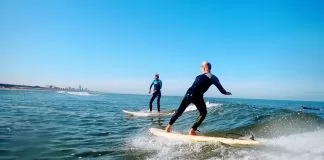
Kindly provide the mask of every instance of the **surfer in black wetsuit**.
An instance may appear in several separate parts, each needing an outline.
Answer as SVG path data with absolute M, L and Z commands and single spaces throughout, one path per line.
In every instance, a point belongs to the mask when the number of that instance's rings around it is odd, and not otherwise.
M 166 132 L 170 132 L 171 131 L 171 127 L 174 123 L 182 114 L 190 103 L 193 103 L 196 107 L 200 113 L 196 121 L 193 125 L 189 132 L 189 135 L 196 135 L 196 131 L 205 118 L 207 114 L 207 110 L 205 102 L 203 98 L 203 95 L 213 83 L 223 95 L 231 95 L 231 93 L 226 91 L 222 86 L 220 83 L 219 79 L 217 77 L 210 73 L 211 69 L 211 64 L 206 61 L 202 63 L 201 68 L 202 74 L 197 76 L 194 82 L 191 87 L 187 90 L 186 94 L 183 99 L 178 109 L 172 116 L 167 127 L 165 128 Z
M 150 86 L 149 90 L 149 94 L 151 94 L 151 89 L 153 85 L 153 93 L 149 103 L 150 113 L 152 110 L 152 104 L 155 98 L 157 97 L 157 104 L 158 112 L 160 112 L 160 102 L 161 94 L 162 82 L 159 78 L 159 74 L 155 74 L 154 77 L 154 79 Z

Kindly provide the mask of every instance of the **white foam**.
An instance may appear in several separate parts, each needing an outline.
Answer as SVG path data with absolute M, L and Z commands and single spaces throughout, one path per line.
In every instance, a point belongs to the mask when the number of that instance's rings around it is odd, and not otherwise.
M 286 136 L 281 137 L 273 139 L 267 142 L 267 145 L 272 146 L 273 146 L 282 150 L 283 152 L 278 159 L 280 158 L 287 159 L 324 159 L 324 130 L 319 130 L 317 131 L 307 132 L 303 133 Z
M 212 160 L 217 159 L 227 159 L 234 160 L 238 159 L 255 160 L 261 159 L 270 160 L 310 160 L 308 159 L 317 160 L 324 160 L 324 130 L 317 130 L 319 131 L 308 132 L 287 136 L 279 137 L 267 140 L 264 145 L 253 147 L 229 147 L 218 144 L 196 143 L 171 140 L 161 137 L 157 137 L 147 134 L 143 134 L 132 137 L 129 142 L 132 149 L 148 151 L 146 150 L 155 150 L 147 159 L 208 159 Z
M 69 94 L 81 96 L 90 96 L 93 95 L 87 92 L 66 92 Z
M 203 144 L 172 140 L 166 139 L 167 138 L 152 136 L 147 134 L 145 135 L 134 136 L 130 142 L 131 149 L 135 149 L 138 150 L 138 149 L 146 151 L 149 150 L 153 150 L 157 151 L 157 153 L 150 156 L 146 159 L 153 159 L 151 160 L 160 159 L 188 159 L 187 155 L 196 154 L 202 152 L 203 146 Z M 213 144 L 215 145 L 219 147 L 219 144 Z
M 206 106 L 207 108 L 218 107 L 220 110 L 222 105 L 223 104 L 218 103 L 214 103 L 206 102 Z M 187 112 L 197 110 L 196 106 L 194 104 L 191 104 L 186 108 L 185 112 Z
M 311 160 L 309 159 L 316 160 L 324 160 L 324 130 L 319 130 L 317 131 L 308 132 L 285 136 L 279 137 L 267 140 L 264 145 L 258 148 L 252 149 L 243 149 L 230 153 L 227 159 L 249 159 L 282 160 Z

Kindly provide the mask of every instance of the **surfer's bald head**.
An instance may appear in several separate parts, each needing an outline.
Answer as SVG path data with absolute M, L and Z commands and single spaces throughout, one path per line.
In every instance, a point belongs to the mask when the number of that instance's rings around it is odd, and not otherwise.
M 208 72 L 210 72 L 212 66 L 210 65 L 212 64 L 207 61 L 203 61 L 201 65 L 202 69 L 204 69 Z

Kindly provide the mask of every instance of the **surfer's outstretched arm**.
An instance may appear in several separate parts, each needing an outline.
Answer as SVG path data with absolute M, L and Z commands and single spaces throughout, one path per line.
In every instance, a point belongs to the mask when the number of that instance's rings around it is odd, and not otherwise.
M 152 81 L 151 85 L 150 85 L 149 89 L 150 91 L 154 83 L 154 81 Z
M 231 93 L 226 91 L 221 84 L 219 80 L 216 76 L 213 75 L 211 78 L 211 79 L 213 83 L 218 89 L 222 94 L 227 95 L 231 95 Z

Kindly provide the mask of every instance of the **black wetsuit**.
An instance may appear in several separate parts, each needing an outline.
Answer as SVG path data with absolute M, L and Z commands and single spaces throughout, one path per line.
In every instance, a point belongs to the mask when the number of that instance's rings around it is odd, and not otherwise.
M 157 97 L 157 104 L 158 112 L 160 112 L 160 101 L 161 95 L 162 81 L 158 79 L 159 80 L 153 80 L 153 81 L 150 86 L 150 91 L 153 85 L 154 86 L 153 93 L 152 97 L 151 98 L 149 103 L 150 111 L 152 111 L 152 104 L 155 98 Z
M 207 110 L 205 102 L 203 98 L 203 94 L 207 91 L 209 87 L 213 84 L 217 87 L 222 94 L 228 94 L 228 93 L 222 86 L 219 81 L 217 77 L 209 73 L 205 73 L 207 74 L 202 74 L 196 77 L 195 81 L 194 82 L 191 87 L 187 90 L 186 94 L 183 99 L 177 111 L 174 113 L 169 122 L 170 125 L 174 125 L 173 124 L 182 114 L 190 103 L 193 103 L 197 108 L 200 113 L 200 114 L 196 121 L 192 127 L 194 130 L 198 130 L 197 129 L 205 118 L 207 114 Z

